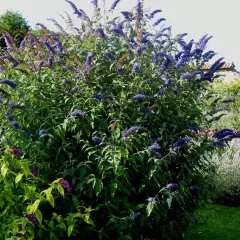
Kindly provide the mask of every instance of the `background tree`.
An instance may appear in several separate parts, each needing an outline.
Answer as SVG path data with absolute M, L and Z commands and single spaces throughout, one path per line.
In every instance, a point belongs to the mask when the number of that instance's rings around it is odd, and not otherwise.
M 20 13 L 11 11 L 8 10 L 7 12 L 0 16 L 0 36 L 1 34 L 0 43 L 0 47 L 6 47 L 6 45 L 4 39 L 2 35 L 3 33 L 8 32 L 15 40 L 16 45 L 19 45 L 21 41 L 29 30 L 30 30 L 30 26 L 28 25 L 27 21 Z

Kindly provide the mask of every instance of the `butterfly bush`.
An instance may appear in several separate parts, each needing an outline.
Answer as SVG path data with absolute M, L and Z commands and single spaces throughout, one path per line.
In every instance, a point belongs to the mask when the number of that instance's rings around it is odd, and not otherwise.
M 71 13 L 66 20 L 69 28 L 64 30 L 55 20 L 50 20 L 60 31 L 52 34 L 43 24 L 37 24 L 43 31 L 42 36 L 35 37 L 29 33 L 20 47 L 16 49 L 13 42 L 9 53 L 0 57 L 4 67 L 0 74 L 1 115 L 0 162 L 1 167 L 0 188 L 1 209 L 0 224 L 0 236 L 10 238 L 22 233 L 26 239 L 33 239 L 37 236 L 41 239 L 48 239 L 50 235 L 57 239 L 117 239 L 121 238 L 132 239 L 180 239 L 188 225 L 190 216 L 194 218 L 194 211 L 200 206 L 210 190 L 205 177 L 206 173 L 214 172 L 213 163 L 209 160 L 212 152 L 223 151 L 229 141 L 240 136 L 234 129 L 216 129 L 213 134 L 207 134 L 207 130 L 224 115 L 231 111 L 230 105 L 235 103 L 229 98 L 219 99 L 206 110 L 207 89 L 216 77 L 216 73 L 224 63 L 223 58 L 218 58 L 207 71 L 202 70 L 204 63 L 209 61 L 215 54 L 213 50 L 207 51 L 207 44 L 211 37 L 206 35 L 199 40 L 186 42 L 184 38 L 186 33 L 172 36 L 171 27 L 165 26 L 164 11 L 158 10 L 146 14 L 143 10 L 142 1 L 137 0 L 134 12 L 122 11 L 117 18 L 114 9 L 120 5 L 120 1 L 113 1 L 107 16 L 101 16 L 101 7 L 99 1 L 91 1 L 94 6 L 93 21 L 73 1 L 66 0 L 66 6 Z M 76 29 L 71 20 L 73 13 L 77 18 L 80 34 L 73 34 L 69 31 Z M 176 223 L 172 230 L 172 221 Z

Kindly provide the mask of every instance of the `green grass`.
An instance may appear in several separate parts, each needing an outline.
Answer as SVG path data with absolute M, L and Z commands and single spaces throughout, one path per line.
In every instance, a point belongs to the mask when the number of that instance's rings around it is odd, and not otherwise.
M 217 205 L 207 205 L 205 209 L 199 212 L 202 216 L 208 217 L 206 224 L 201 224 L 195 229 L 188 233 L 184 239 L 187 240 L 224 240 L 235 240 L 240 239 L 240 208 L 235 208 Z

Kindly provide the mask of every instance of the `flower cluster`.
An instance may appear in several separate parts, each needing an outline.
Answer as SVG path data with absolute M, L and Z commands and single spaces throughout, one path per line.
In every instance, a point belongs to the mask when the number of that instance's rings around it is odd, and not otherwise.
M 67 180 L 61 179 L 59 182 L 62 186 L 67 192 L 71 192 L 72 190 L 72 188 Z
M 39 226 L 40 225 L 38 220 L 34 214 L 26 214 L 26 218 L 30 221 L 36 226 Z

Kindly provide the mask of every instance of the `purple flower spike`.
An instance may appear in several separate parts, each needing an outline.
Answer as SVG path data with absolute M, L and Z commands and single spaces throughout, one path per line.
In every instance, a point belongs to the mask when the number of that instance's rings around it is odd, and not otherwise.
M 86 59 L 85 65 L 88 67 L 90 67 L 92 62 L 93 53 L 89 52 Z
M 20 149 L 15 146 L 10 146 L 11 152 L 13 154 L 18 157 L 22 157 L 23 153 L 22 153 L 21 149 Z
M 36 215 L 31 214 L 27 214 L 26 217 L 27 218 L 36 226 L 39 226 L 40 225 L 39 222 L 35 216 Z
M 75 116 L 84 116 L 85 114 L 86 113 L 81 110 L 76 110 L 70 113 L 72 114 L 70 115 Z
M 143 214 L 141 212 L 137 212 L 132 215 L 132 219 L 134 219 L 141 216 Z
M 100 27 L 97 27 L 95 31 L 97 35 L 104 39 L 106 39 L 105 33 L 104 32 L 102 28 L 103 27 L 98 26 Z
M 37 176 L 38 171 L 36 171 L 38 170 L 34 168 L 29 170 L 34 176 Z
M 178 184 L 174 183 L 169 183 L 171 184 L 167 184 L 166 187 L 166 188 L 171 189 L 173 189 L 178 188 Z
M 17 109 L 22 109 L 25 107 L 21 105 L 13 102 L 9 102 L 8 105 L 10 108 Z
M 91 3 L 95 6 L 93 7 L 98 8 L 98 0 L 92 0 Z
M 190 189 L 192 191 L 196 191 L 200 190 L 200 187 L 198 186 L 191 186 Z
M 135 95 L 132 99 L 135 101 L 142 99 L 145 99 L 147 97 L 143 94 L 139 94 Z
M 43 129 L 39 131 L 38 135 L 41 136 L 45 134 L 46 134 L 46 130 Z
M 139 71 L 140 69 L 140 64 L 137 62 L 135 62 L 132 69 L 132 72 L 136 72 L 135 73 Z
M 110 9 L 113 10 L 114 10 L 117 5 L 120 1 L 121 0 L 115 0 L 112 5 Z
M 12 42 L 10 38 L 7 34 L 3 34 L 4 38 L 6 44 L 8 49 L 11 49 L 13 46 Z
M 62 178 L 59 182 L 62 186 L 67 192 L 71 192 L 72 190 L 72 189 L 68 181 L 63 179 Z
M 102 96 L 95 94 L 93 94 L 92 97 L 93 98 L 98 100 L 102 102 L 105 102 L 105 100 Z
M 122 29 L 117 27 L 113 27 L 115 28 L 110 29 L 110 32 L 114 32 L 119 35 L 122 36 L 124 36 L 125 35 Z
M 101 143 L 102 142 L 102 138 L 95 136 L 91 138 L 93 139 L 92 140 L 97 143 Z
M 11 122 L 13 127 L 15 128 L 13 129 L 20 129 L 20 125 L 15 121 L 13 121 Z
M 12 116 L 8 114 L 6 114 L 6 117 L 9 122 L 13 122 L 14 120 Z
M 155 22 L 154 22 L 153 26 L 156 26 L 161 23 L 161 22 L 167 20 L 165 18 L 161 18 L 159 19 Z
M 47 48 L 52 55 L 55 55 L 56 54 L 55 51 L 49 43 L 48 41 L 44 41 L 44 43 Z
M 66 0 L 66 2 L 68 2 L 74 11 L 74 15 L 75 14 L 80 18 L 84 17 L 83 16 L 83 14 L 77 9 L 76 5 L 71 2 L 72 1 Z
M 115 59 L 115 57 L 109 52 L 104 52 L 104 54 L 110 61 L 114 61 Z
M 155 144 L 148 147 L 149 152 L 150 151 L 159 151 L 161 148 L 159 145 Z
M 132 134 L 134 132 L 140 129 L 142 127 L 136 126 L 134 126 L 132 127 L 126 131 L 123 131 L 122 133 L 124 140 L 126 140 L 128 136 Z
M 158 9 L 156 10 L 154 10 L 150 15 L 150 16 L 152 19 L 155 15 L 156 14 L 160 12 L 162 12 L 162 10 Z
M 2 79 L 4 80 L 0 80 L 0 84 L 6 84 L 10 86 L 11 88 L 15 88 L 17 86 L 16 83 L 13 82 L 7 79 Z

